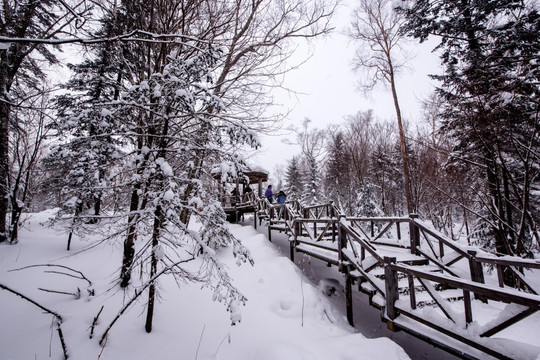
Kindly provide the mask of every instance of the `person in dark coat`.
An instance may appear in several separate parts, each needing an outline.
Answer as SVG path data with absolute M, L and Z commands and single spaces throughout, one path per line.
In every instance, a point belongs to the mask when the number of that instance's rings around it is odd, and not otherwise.
M 284 191 L 280 190 L 278 194 L 277 195 L 277 203 L 280 204 L 285 204 L 286 200 L 286 193 L 285 195 Z
M 272 185 L 268 185 L 268 187 L 265 192 L 264 196 L 267 198 L 270 203 L 273 203 L 273 198 Z

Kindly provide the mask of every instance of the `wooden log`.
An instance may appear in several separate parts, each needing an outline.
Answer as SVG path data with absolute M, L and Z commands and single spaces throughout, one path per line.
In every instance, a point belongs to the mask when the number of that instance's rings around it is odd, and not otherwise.
M 513 266 L 525 268 L 533 268 L 540 269 L 540 263 L 538 260 L 528 259 L 524 259 L 517 257 L 513 259 L 509 259 L 508 257 L 500 258 L 493 258 L 489 257 L 477 256 L 476 260 L 483 263 L 488 263 L 501 265 L 506 266 Z
M 492 356 L 497 359 L 504 360 L 513 360 L 513 359 L 502 354 L 469 338 L 453 332 L 443 327 L 429 321 L 420 316 L 415 315 L 414 313 L 410 312 L 405 309 L 399 309 L 401 314 L 429 327 L 439 332 L 457 340 L 463 343 L 479 350 L 487 354 Z
M 496 264 L 497 272 L 499 287 L 504 288 L 504 266 L 500 264 Z
M 378 236 L 374 236 L 373 231 L 374 231 L 373 226 L 373 221 L 372 223 L 372 227 L 371 231 L 372 231 L 371 237 L 372 237 L 371 241 L 373 242 L 380 238 L 393 224 L 393 222 L 389 222 L 377 235 Z
M 521 320 L 538 311 L 538 309 L 531 308 L 527 308 L 527 309 L 520 313 L 501 323 L 495 326 L 491 329 L 485 332 L 480 335 L 482 337 L 489 337 L 505 329 Z
M 294 257 L 296 241 L 296 237 L 295 236 L 295 241 L 290 242 L 290 259 L 294 264 Z

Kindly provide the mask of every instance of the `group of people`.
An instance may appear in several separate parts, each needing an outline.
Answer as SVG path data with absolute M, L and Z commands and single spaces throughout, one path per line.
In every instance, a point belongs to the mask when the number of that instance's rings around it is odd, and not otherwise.
M 272 185 L 268 185 L 264 195 L 270 203 L 274 203 L 274 197 L 278 205 L 285 204 L 287 196 L 283 190 L 280 190 L 277 194 L 273 194 Z M 238 201 L 240 200 L 238 196 L 239 195 L 235 187 L 231 192 L 231 206 L 235 206 Z M 249 185 L 244 187 L 243 195 L 252 192 L 252 190 Z
M 278 204 L 284 204 L 286 201 L 286 194 L 281 190 L 276 194 L 274 194 L 272 189 L 272 185 L 268 185 L 264 195 L 268 200 L 271 203 L 273 203 L 274 197 L 275 197 Z
M 242 198 L 241 200 L 238 195 L 237 189 L 235 186 L 231 192 L 231 205 L 234 206 L 235 206 L 238 201 L 242 202 Z M 245 195 L 252 192 L 252 190 L 249 184 L 245 184 L 243 192 L 245 198 Z

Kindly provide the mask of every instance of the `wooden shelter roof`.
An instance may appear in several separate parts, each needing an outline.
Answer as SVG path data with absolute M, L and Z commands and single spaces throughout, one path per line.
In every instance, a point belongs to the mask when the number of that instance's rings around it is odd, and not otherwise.
M 259 181 L 264 182 L 268 181 L 268 173 L 265 169 L 259 168 L 245 168 L 247 169 L 241 171 L 242 175 L 246 176 L 248 177 L 251 184 L 255 184 L 259 182 Z M 222 174 L 220 170 L 221 169 L 216 169 L 212 171 L 212 175 L 214 179 L 220 181 Z

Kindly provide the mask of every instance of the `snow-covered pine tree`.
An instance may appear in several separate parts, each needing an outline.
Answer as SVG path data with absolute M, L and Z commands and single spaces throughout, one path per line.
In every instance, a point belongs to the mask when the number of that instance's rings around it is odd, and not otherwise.
M 303 188 L 303 183 L 302 172 L 300 168 L 300 164 L 297 156 L 293 156 L 288 163 L 285 176 L 285 193 L 287 194 L 288 200 L 300 200 Z
M 399 159 L 394 147 L 386 143 L 380 143 L 375 146 L 370 158 L 370 171 L 372 178 L 371 182 L 377 185 L 377 189 L 380 193 L 380 199 L 381 208 L 385 215 L 399 215 L 403 214 L 401 190 L 402 188 L 401 184 L 402 180 Z
M 477 164 L 484 180 L 484 191 L 477 200 L 484 205 L 480 216 L 482 229 L 491 228 L 483 242 L 491 249 L 505 255 L 533 256 L 532 251 L 540 245 L 540 234 L 535 230 L 540 219 L 534 188 L 539 186 L 537 173 L 540 166 L 540 158 L 536 155 L 540 149 L 538 137 L 538 119 L 540 112 L 538 106 L 540 73 L 535 60 L 540 56 L 540 43 L 537 35 L 540 30 L 540 15 L 537 8 L 530 3 L 518 0 L 504 0 L 453 2 L 449 3 L 427 0 L 412 3 L 410 8 L 404 9 L 408 19 L 403 28 L 411 35 L 423 41 L 433 34 L 441 41 L 437 46 L 443 67 L 443 75 L 433 76 L 441 82 L 438 92 L 444 100 L 442 112 L 444 123 L 441 130 L 454 138 L 455 160 L 466 160 L 469 165 Z
M 322 184 L 318 166 L 317 161 L 315 157 L 307 158 L 307 166 L 306 173 L 304 179 L 303 189 L 302 194 L 301 203 L 306 206 L 314 205 L 318 205 L 322 203 L 326 198 L 323 192 Z
M 9 209 L 10 189 L 8 182 L 10 174 L 9 147 L 10 133 L 17 120 L 12 111 L 16 104 L 30 106 L 25 100 L 33 97 L 32 90 L 41 91 L 46 77 L 44 69 L 44 64 L 54 65 L 58 63 L 58 59 L 48 46 L 27 41 L 5 41 L 0 52 L 0 242 L 4 241 L 9 238 L 9 230 L 6 226 L 7 213 Z M 2 5 L 2 11 L 0 31 L 0 36 L 16 39 L 51 39 L 61 34 L 67 35 L 77 31 L 77 27 L 72 25 L 76 22 L 84 22 L 90 10 L 86 3 L 59 2 L 48 0 L 29 2 L 23 2 L 12 0 L 5 0 Z
M 379 205 L 376 194 L 376 185 L 369 183 L 364 183 L 360 188 L 357 194 L 355 203 L 355 207 L 354 212 L 355 216 L 370 217 L 376 217 L 383 216 L 384 214 Z
M 62 174 L 63 182 L 51 182 L 62 185 L 63 204 L 59 204 L 63 211 L 58 213 L 58 219 L 69 222 L 68 250 L 73 233 L 78 231 L 81 224 L 97 222 L 102 210 L 103 192 L 108 189 L 107 174 L 116 164 L 115 160 L 119 158 L 121 144 L 118 135 L 123 122 L 112 119 L 111 114 L 104 104 L 117 100 L 122 86 L 118 80 L 123 77 L 118 45 L 113 42 L 97 43 L 90 49 L 97 57 L 85 59 L 81 64 L 69 65 L 72 75 L 70 79 L 62 85 L 66 93 L 56 98 L 58 118 L 53 127 L 57 132 L 56 136 L 60 141 L 52 149 L 45 163 L 45 170 L 52 174 Z M 105 15 L 101 21 L 102 27 L 96 32 L 95 37 L 111 37 L 117 34 L 116 23 L 110 15 Z M 60 169 L 69 169 L 66 173 Z M 84 220 L 80 221 L 84 211 Z
M 324 187 L 327 198 L 343 209 L 346 213 L 351 214 L 351 192 L 352 188 L 349 163 L 350 163 L 350 158 L 348 150 L 345 145 L 343 131 L 338 131 L 330 137 L 328 144 L 328 159 L 326 163 L 326 169 L 324 181 Z
M 61 187 L 60 193 L 62 197 L 61 210 L 58 214 L 58 220 L 68 223 L 68 251 L 72 235 L 80 230 L 80 225 L 95 221 L 100 214 L 101 200 L 103 192 L 107 189 L 106 172 L 114 166 L 114 159 L 119 158 L 119 142 L 117 136 L 118 120 L 112 118 L 111 113 L 101 105 L 94 103 L 89 106 L 81 102 L 81 107 L 72 108 L 73 114 L 60 118 L 57 124 L 59 132 L 68 140 L 52 147 L 50 152 L 44 162 L 45 168 L 48 172 L 61 176 L 61 180 L 55 181 L 51 184 Z

